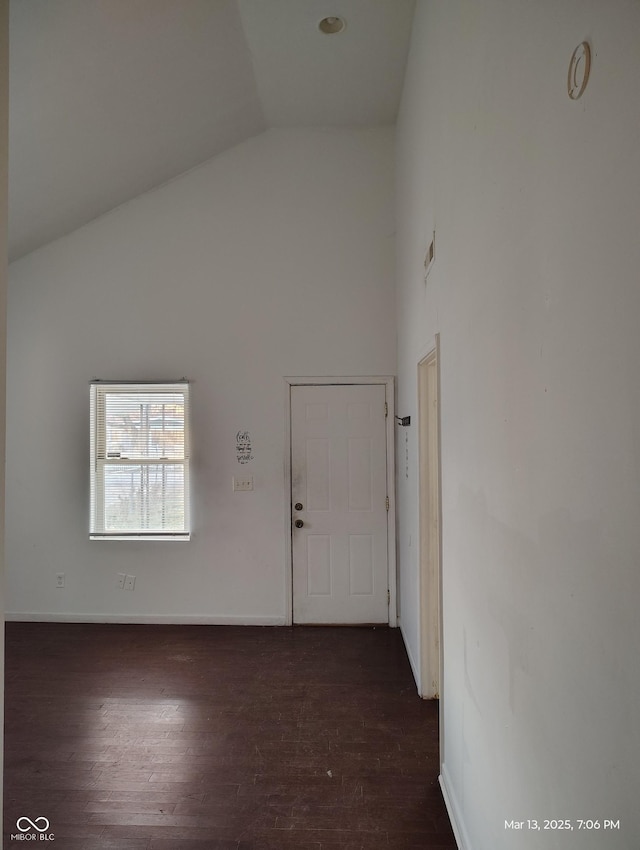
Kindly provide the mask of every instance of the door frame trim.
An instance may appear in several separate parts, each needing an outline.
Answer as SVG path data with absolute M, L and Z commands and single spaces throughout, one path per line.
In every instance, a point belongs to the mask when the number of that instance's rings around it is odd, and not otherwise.
M 419 361 L 417 386 L 418 404 L 419 569 L 420 641 L 420 694 L 423 699 L 440 698 L 442 689 L 442 520 L 441 502 L 442 498 L 440 434 L 440 356 L 439 335 L 436 335 L 435 347 Z M 431 404 L 435 405 L 435 415 L 428 410 Z M 435 533 L 435 547 L 432 541 Z
M 391 376 L 284 376 L 285 402 L 284 496 L 285 500 L 284 520 L 285 526 L 285 625 L 293 625 L 293 590 L 292 521 L 291 498 L 292 473 L 291 456 L 291 391 L 294 386 L 352 385 L 384 385 L 387 408 L 386 429 L 387 481 L 387 492 L 389 500 L 389 509 L 387 513 L 387 546 L 389 599 L 388 614 L 388 626 L 397 627 L 396 528 L 395 465 L 395 378 Z

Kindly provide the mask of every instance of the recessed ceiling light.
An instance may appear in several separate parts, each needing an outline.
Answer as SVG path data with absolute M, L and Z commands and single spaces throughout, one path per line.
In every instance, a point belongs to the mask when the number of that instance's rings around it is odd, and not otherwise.
M 337 16 L 329 16 L 321 20 L 318 25 L 321 32 L 325 34 L 336 34 L 343 31 L 346 25 L 345 19 Z

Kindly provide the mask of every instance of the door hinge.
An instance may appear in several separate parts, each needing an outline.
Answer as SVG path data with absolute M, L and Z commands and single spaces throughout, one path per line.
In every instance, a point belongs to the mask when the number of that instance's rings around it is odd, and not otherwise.
M 385 417 L 388 417 L 388 404 L 386 401 L 384 404 L 385 413 Z
M 387 593 L 387 597 L 388 605 L 390 605 L 390 590 L 388 589 Z
M 389 511 L 390 507 L 390 501 L 388 495 L 386 498 L 386 510 Z

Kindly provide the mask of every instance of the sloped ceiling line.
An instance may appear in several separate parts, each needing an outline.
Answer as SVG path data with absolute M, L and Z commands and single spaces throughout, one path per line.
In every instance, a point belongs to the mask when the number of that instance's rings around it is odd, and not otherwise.
M 9 202 L 10 260 L 22 256 L 268 128 L 282 126 L 371 126 L 394 123 L 401 93 L 415 0 L 208 0 L 23 0 L 10 6 L 10 103 Z M 324 37 L 316 25 L 326 15 L 340 15 L 349 22 L 343 33 Z

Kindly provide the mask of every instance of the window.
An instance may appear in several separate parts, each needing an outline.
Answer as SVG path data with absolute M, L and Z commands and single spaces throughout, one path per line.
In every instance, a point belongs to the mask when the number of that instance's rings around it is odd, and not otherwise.
M 90 441 L 91 463 L 91 506 L 90 539 L 115 539 L 188 540 L 190 536 L 189 511 L 189 426 L 188 383 L 138 384 L 96 382 L 91 384 L 91 430 Z

